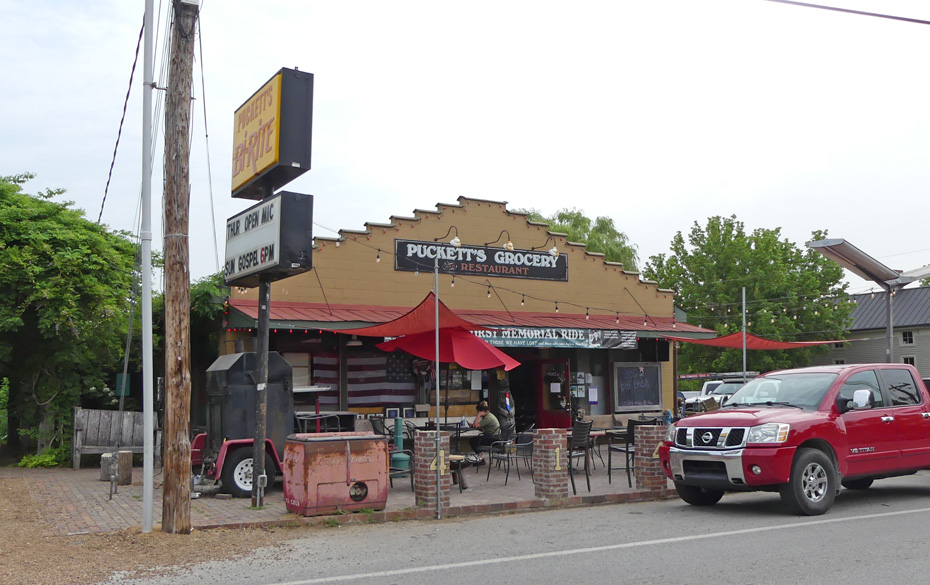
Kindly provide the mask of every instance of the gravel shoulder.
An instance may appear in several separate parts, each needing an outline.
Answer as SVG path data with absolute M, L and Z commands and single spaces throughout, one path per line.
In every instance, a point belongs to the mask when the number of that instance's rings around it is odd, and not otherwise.
M 22 478 L 0 477 L 0 583 L 23 585 L 85 585 L 105 581 L 114 572 L 127 571 L 136 576 L 164 574 L 175 568 L 188 566 L 207 561 L 239 557 L 260 547 L 272 545 L 288 538 L 299 536 L 298 529 L 285 527 L 263 528 L 196 530 L 189 535 L 172 535 L 161 532 L 159 527 L 144 535 L 138 527 L 104 534 L 87 534 L 71 536 L 44 536 L 46 523 L 54 521 L 53 511 L 38 504 L 29 494 L 29 483 Z

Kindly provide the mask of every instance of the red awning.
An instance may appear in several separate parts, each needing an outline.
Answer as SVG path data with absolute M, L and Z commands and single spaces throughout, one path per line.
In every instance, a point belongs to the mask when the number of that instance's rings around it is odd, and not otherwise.
M 435 331 L 436 327 L 436 298 L 432 290 L 419 305 L 405 314 L 391 321 L 374 326 L 352 329 L 330 329 L 337 333 L 376 337 L 395 337 Z M 439 301 L 439 329 L 452 328 L 464 330 L 485 330 L 489 328 L 472 323 L 458 316 L 443 303 Z
M 439 334 L 439 361 L 445 363 L 456 363 L 469 370 L 483 370 L 501 367 L 508 371 L 520 365 L 520 363 L 490 344 L 468 331 L 452 328 L 442 328 Z M 436 360 L 436 343 L 435 330 L 401 337 L 378 344 L 378 348 L 387 351 L 403 350 L 418 357 L 432 361 Z
M 788 342 L 769 340 L 746 332 L 746 349 L 759 350 L 771 350 L 794 349 L 811 346 L 848 342 L 853 340 L 832 340 L 797 342 Z M 743 348 L 743 332 L 737 332 L 726 336 L 710 339 L 698 339 L 674 337 L 668 337 L 673 340 L 708 346 L 739 349 Z

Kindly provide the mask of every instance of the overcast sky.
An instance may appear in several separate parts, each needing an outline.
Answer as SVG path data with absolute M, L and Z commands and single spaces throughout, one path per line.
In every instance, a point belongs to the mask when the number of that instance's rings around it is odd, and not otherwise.
M 253 203 L 230 197 L 233 111 L 283 66 L 315 73 L 312 170 L 286 188 L 315 195 L 315 234 L 331 236 L 337 228 L 356 229 L 464 196 L 509 202 L 508 208 L 534 208 L 546 214 L 574 206 L 590 217 L 609 216 L 637 247 L 642 266 L 653 254 L 667 252 L 673 235 L 716 215 L 735 215 L 750 230 L 781 228 L 784 237 L 802 247 L 813 230 L 825 229 L 896 269 L 909 270 L 930 263 L 930 74 L 930 26 L 752 0 L 682 0 L 402 2 L 203 0 L 194 77 L 197 102 L 192 143 L 191 270 L 195 279 L 214 272 L 223 264 L 225 220 Z M 3 30 L 0 40 L 0 175 L 36 172 L 26 191 L 60 187 L 95 221 L 100 211 L 144 10 L 143 0 L 0 0 Z M 142 49 L 102 220 L 112 228 L 137 232 L 140 194 Z M 832 0 L 834 6 L 930 20 L 930 3 L 925 0 Z M 155 247 L 160 250 L 162 162 L 159 150 L 153 182 Z M 170 1 L 161 0 L 156 82 L 164 87 L 168 75 L 161 71 L 165 17 Z M 851 292 L 869 291 L 870 284 L 850 276 Z M 212 197 L 208 172 L 204 104 L 209 138 Z M 164 136 L 162 118 L 156 122 L 157 138 Z

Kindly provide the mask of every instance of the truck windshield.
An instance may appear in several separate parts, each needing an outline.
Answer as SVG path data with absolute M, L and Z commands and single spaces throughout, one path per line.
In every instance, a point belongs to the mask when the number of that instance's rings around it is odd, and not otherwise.
M 740 405 L 763 406 L 792 406 L 808 410 L 815 410 L 819 407 L 832 384 L 837 379 L 837 374 L 829 373 L 799 373 L 797 374 L 777 374 L 772 376 L 760 377 L 752 380 L 734 394 L 727 402 L 727 406 L 734 407 Z

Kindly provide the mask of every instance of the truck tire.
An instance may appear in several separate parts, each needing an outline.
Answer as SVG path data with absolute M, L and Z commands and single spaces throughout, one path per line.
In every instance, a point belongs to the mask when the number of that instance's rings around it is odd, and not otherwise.
M 798 451 L 793 463 L 789 482 L 780 486 L 780 493 L 782 501 L 787 507 L 797 514 L 811 516 L 823 514 L 829 510 L 834 501 L 837 489 L 836 485 L 837 481 L 835 467 L 830 457 L 821 450 L 810 448 L 806 448 Z
M 716 504 L 724 494 L 724 490 L 715 490 L 689 485 L 679 482 L 675 482 L 675 487 L 681 499 L 689 504 L 697 506 L 708 506 Z
M 872 484 L 874 480 L 871 478 L 866 478 L 860 479 L 843 480 L 841 485 L 847 489 L 854 490 L 864 490 L 869 488 Z
M 241 498 L 250 497 L 252 489 L 252 473 L 253 467 L 252 448 L 249 446 L 240 448 L 228 454 L 224 461 L 221 475 L 222 491 L 230 494 L 234 497 Z M 270 470 L 277 470 L 274 462 L 269 454 L 265 451 L 265 464 L 266 476 Z M 269 488 L 273 483 L 273 479 L 269 478 Z

